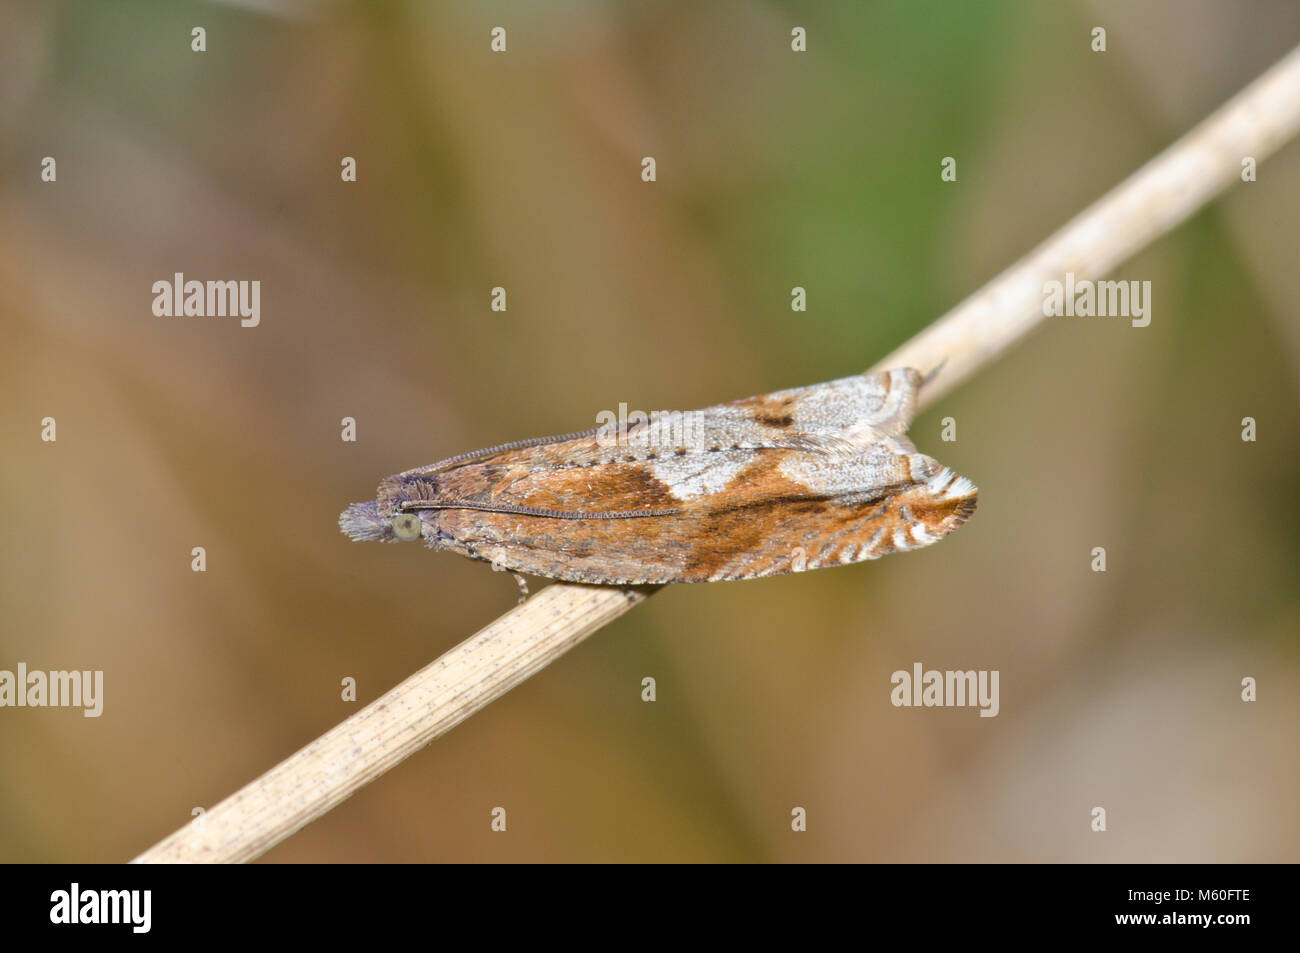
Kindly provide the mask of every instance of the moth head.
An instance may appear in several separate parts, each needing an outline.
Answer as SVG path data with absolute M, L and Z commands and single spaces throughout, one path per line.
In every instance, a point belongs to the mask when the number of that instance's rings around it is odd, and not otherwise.
M 396 542 L 422 539 L 430 546 L 436 546 L 445 535 L 439 533 L 435 511 L 418 509 L 418 505 L 437 498 L 437 488 L 433 480 L 421 471 L 408 471 L 387 477 L 380 483 L 375 500 L 350 505 L 339 517 L 340 529 L 353 540 Z
M 354 540 L 395 542 L 420 539 L 424 535 L 425 525 L 419 513 L 397 510 L 385 515 L 375 500 L 352 504 L 340 515 L 339 524 L 342 532 Z

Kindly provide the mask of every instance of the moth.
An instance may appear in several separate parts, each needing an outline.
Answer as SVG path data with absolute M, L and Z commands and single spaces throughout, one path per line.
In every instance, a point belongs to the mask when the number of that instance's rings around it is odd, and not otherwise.
M 626 585 L 749 579 L 862 561 L 929 545 L 948 535 L 974 513 L 978 491 L 973 483 L 918 451 L 905 435 L 924 379 L 915 368 L 896 368 L 724 403 L 695 412 L 646 415 L 629 427 L 605 426 L 582 432 L 506 443 L 389 476 L 380 483 L 375 500 L 351 504 L 339 517 L 342 531 L 355 540 L 423 540 L 429 548 L 449 550 L 512 571 L 573 582 Z

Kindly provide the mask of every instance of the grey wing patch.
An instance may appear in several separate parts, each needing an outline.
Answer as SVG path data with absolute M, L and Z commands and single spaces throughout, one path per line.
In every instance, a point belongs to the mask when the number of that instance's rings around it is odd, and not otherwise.
M 682 501 L 722 492 L 741 472 L 754 463 L 755 453 L 802 448 L 801 435 L 764 422 L 739 403 L 729 403 L 687 413 L 662 415 L 644 428 L 630 435 L 627 442 L 637 460 L 647 466 L 652 476 L 670 489 L 673 496 Z
M 692 412 L 662 412 L 648 423 L 627 432 L 627 446 L 683 453 L 754 449 L 805 449 L 815 453 L 834 446 L 833 435 L 845 435 L 855 444 L 874 435 L 902 435 L 916 414 L 916 394 L 924 378 L 913 368 L 896 368 L 889 371 L 866 374 L 729 402 Z
M 782 461 L 780 471 L 786 478 L 804 484 L 813 494 L 834 497 L 845 503 L 874 498 L 930 479 L 943 468 L 934 459 L 917 451 L 905 437 L 889 437 L 862 447 L 858 453 L 850 458 L 829 454 L 794 454 Z
M 673 497 L 685 501 L 721 492 L 748 466 L 754 463 L 754 450 L 731 450 L 714 453 L 690 453 L 680 456 L 672 455 L 655 461 L 649 465 L 652 476 L 668 487 Z
M 752 462 L 755 450 L 799 450 L 782 467 L 783 472 L 819 493 L 855 495 L 868 485 L 902 485 L 935 473 L 934 461 L 923 455 L 903 436 L 916 411 L 916 393 L 924 378 L 913 368 L 897 368 L 715 405 L 700 411 L 659 414 L 646 425 L 629 432 L 623 445 L 631 452 L 625 459 L 645 462 L 654 477 L 669 487 L 678 499 L 687 500 L 721 491 Z
M 863 374 L 801 389 L 793 412 L 795 429 L 808 433 L 849 431 L 865 424 L 883 433 L 898 434 L 905 432 L 916 412 L 916 393 L 922 382 L 920 373 L 911 368 L 896 368 L 885 372 Z
M 659 413 L 647 425 L 628 433 L 626 446 L 658 452 L 665 455 L 683 455 L 693 453 L 720 453 L 735 450 L 752 450 L 778 447 L 783 431 L 757 420 L 743 408 L 732 404 L 722 404 L 696 411 Z

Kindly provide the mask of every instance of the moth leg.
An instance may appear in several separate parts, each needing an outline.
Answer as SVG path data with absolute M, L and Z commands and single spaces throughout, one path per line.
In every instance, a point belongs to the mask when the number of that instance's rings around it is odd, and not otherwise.
M 523 604 L 527 599 L 530 593 L 525 578 L 520 574 L 510 570 L 511 575 L 520 589 L 520 594 L 518 600 L 518 604 Z

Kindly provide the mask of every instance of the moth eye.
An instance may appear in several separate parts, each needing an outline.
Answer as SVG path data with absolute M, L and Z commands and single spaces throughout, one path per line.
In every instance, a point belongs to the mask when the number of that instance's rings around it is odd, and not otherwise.
M 421 521 L 417 515 L 410 513 L 402 513 L 393 518 L 392 529 L 395 535 L 401 540 L 410 541 L 420 537 L 422 528 Z

